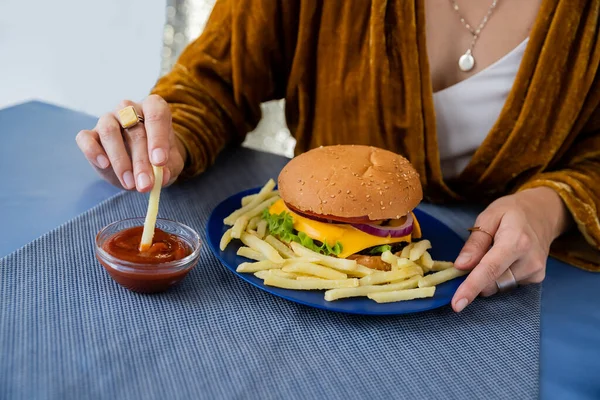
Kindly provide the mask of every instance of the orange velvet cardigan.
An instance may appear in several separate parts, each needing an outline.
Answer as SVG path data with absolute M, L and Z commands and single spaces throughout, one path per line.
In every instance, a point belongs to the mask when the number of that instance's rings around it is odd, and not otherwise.
M 426 47 L 424 4 L 418 0 L 218 0 L 203 34 L 187 47 L 170 73 L 160 79 L 152 91 L 170 103 L 175 131 L 188 151 L 188 161 L 183 176 L 193 176 L 207 168 L 225 146 L 241 142 L 246 133 L 254 129 L 261 117 L 260 103 L 275 99 L 286 99 L 286 123 L 297 141 L 296 154 L 317 146 L 345 143 L 368 144 L 392 150 L 408 157 L 420 174 L 426 199 L 437 202 L 466 201 L 488 202 L 494 198 L 526 188 L 546 185 L 558 192 L 572 214 L 578 229 L 556 240 L 552 249 L 552 255 L 590 271 L 600 271 L 600 34 L 600 0 L 543 0 L 516 80 L 498 120 L 462 174 L 452 182 L 443 180 L 439 159 L 432 91 Z

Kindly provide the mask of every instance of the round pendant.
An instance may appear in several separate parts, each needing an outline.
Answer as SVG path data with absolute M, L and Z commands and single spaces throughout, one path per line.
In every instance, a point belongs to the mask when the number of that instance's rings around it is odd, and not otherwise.
M 475 62 L 474 58 L 471 54 L 471 52 L 469 49 L 466 53 L 461 56 L 458 63 L 459 67 L 463 72 L 467 72 L 473 69 Z

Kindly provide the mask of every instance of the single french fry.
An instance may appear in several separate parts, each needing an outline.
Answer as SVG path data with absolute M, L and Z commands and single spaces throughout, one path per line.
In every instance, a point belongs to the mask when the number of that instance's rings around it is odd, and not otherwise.
M 326 279 L 337 280 L 346 279 L 348 275 L 344 273 L 329 267 L 311 263 L 295 263 L 284 267 L 281 269 L 286 272 L 291 272 L 301 274 L 305 274 Z
M 429 252 L 425 251 L 422 255 L 418 261 L 418 263 L 423 269 L 424 273 L 430 272 L 431 271 L 434 264 L 433 260 Z
M 232 228 L 231 235 L 232 238 L 236 238 L 239 239 L 241 235 L 242 232 L 246 231 L 247 226 L 249 221 L 248 217 L 247 217 L 243 215 L 238 218 L 234 224 Z
M 267 270 L 280 268 L 281 266 L 280 264 L 276 264 L 269 260 L 261 260 L 263 261 L 249 262 L 240 263 L 236 269 L 237 272 L 252 273 L 263 270 Z
M 248 247 L 242 246 L 237 250 L 236 254 L 243 257 L 251 259 L 257 261 L 261 261 L 266 259 L 266 257 L 261 253 L 255 250 Z
M 418 284 L 418 278 L 412 278 L 400 282 L 382 285 L 378 285 L 360 286 L 356 288 L 345 288 L 331 289 L 325 292 L 325 301 L 332 301 L 345 298 L 366 296 L 371 293 L 384 292 L 416 288 Z
M 257 233 L 260 238 L 264 239 L 267 232 L 267 228 L 268 224 L 266 220 L 262 220 L 258 223 L 257 228 Z
M 366 276 L 370 275 L 376 271 L 361 264 L 357 264 L 356 269 L 352 271 L 348 271 L 347 273 L 349 277 L 355 277 L 362 278 Z
M 275 183 L 273 179 L 269 179 L 269 180 L 253 198 L 244 206 L 238 209 L 233 212 L 223 220 L 223 223 L 230 226 L 234 224 L 238 217 L 253 209 L 267 199 L 269 195 L 275 187 Z
M 220 250 L 223 251 L 226 249 L 227 245 L 231 242 L 232 238 L 231 234 L 232 230 L 232 228 L 229 228 L 229 229 L 225 231 L 220 240 Z
M 315 252 L 293 241 L 291 244 L 292 249 L 297 256 L 315 258 L 319 259 L 319 263 L 330 267 L 343 272 L 349 272 L 357 270 L 357 264 L 356 260 L 352 260 L 339 258 L 328 256 L 323 255 Z
M 437 272 L 428 275 L 420 279 L 418 285 L 421 288 L 435 286 L 458 277 L 463 276 L 469 273 L 469 271 L 465 271 L 454 268 L 456 267 L 453 267 Z
M 274 237 L 268 234 L 264 240 L 279 252 L 282 257 L 288 259 L 293 258 L 297 258 L 297 257 L 293 251 L 286 245 L 285 244 Z
M 146 251 L 151 247 L 154 234 L 155 228 L 159 207 L 160 194 L 163 180 L 163 167 L 158 167 L 153 165 L 154 180 L 154 184 L 149 196 L 148 205 L 140 245 L 139 247 L 140 251 Z
M 264 201 L 248 211 L 241 215 L 245 215 L 249 218 L 254 218 L 252 217 L 258 216 L 262 214 L 263 210 L 269 207 L 275 202 L 280 199 L 279 196 L 275 196 L 264 200 Z
M 427 287 L 425 288 L 421 288 L 401 290 L 386 292 L 381 292 L 368 294 L 367 297 L 379 303 L 384 303 L 411 300 L 421 298 L 426 298 L 433 297 L 435 293 L 435 287 Z
M 349 279 L 337 280 L 315 279 L 294 280 L 283 278 L 273 275 L 268 275 L 264 281 L 265 285 L 273 286 L 282 288 L 298 290 L 319 290 L 346 287 L 358 287 L 358 280 L 354 278 Z
M 364 286 L 380 284 L 395 281 L 412 277 L 416 275 L 421 275 L 422 271 L 420 267 L 416 266 L 417 267 L 409 267 L 401 268 L 397 270 L 393 271 L 378 271 L 360 279 L 359 282 L 360 286 Z
M 256 217 L 251 218 L 248 223 L 247 228 L 248 229 L 256 230 L 258 226 L 258 223 L 263 219 L 259 216 L 254 216 Z
M 384 251 L 381 255 L 381 260 L 391 265 L 391 269 L 394 270 L 398 268 L 397 264 L 399 257 L 398 257 L 390 252 L 392 251 Z
M 453 262 L 446 261 L 442 261 L 434 260 L 433 263 L 431 270 L 434 271 L 441 271 L 450 268 L 454 266 Z
M 281 256 L 271 245 L 254 235 L 247 233 L 243 232 L 240 238 L 243 243 L 247 246 L 263 254 L 269 260 L 273 262 L 278 264 L 282 264 L 284 260 Z
M 281 271 L 283 270 L 277 269 L 270 269 L 268 270 L 261 270 L 254 273 L 254 275 L 260 279 L 264 279 L 269 275 L 274 275 L 289 279 L 295 279 L 298 277 L 294 274 Z
M 420 240 L 422 241 L 415 242 L 413 246 L 410 250 L 409 257 L 408 257 L 411 261 L 415 261 L 419 260 L 426 250 L 430 249 L 431 248 L 431 244 L 429 240 Z
M 410 243 L 404 247 L 401 252 L 400 257 L 400 258 L 409 259 L 410 255 L 410 251 L 412 248 L 414 244 L 415 243 Z
M 241 201 L 241 205 L 244 206 L 248 205 L 255 197 L 256 199 L 257 194 L 252 194 L 250 195 L 244 196 Z M 267 195 L 267 199 L 269 197 L 271 197 L 279 194 L 278 190 L 273 190 Z

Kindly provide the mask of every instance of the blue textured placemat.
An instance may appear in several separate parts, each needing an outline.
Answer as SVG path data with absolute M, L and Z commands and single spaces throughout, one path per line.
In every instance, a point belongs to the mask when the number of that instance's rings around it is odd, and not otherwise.
M 93 256 L 95 232 L 112 221 L 145 213 L 147 197 L 134 193 L 120 194 L 0 261 L 0 399 L 125 399 L 235 398 L 430 399 L 487 398 L 525 399 L 538 397 L 540 286 L 528 286 L 508 295 L 479 300 L 458 316 L 447 307 L 427 313 L 397 317 L 362 317 L 321 311 L 292 303 L 267 294 L 237 278 L 220 265 L 205 245 L 199 265 L 176 290 L 156 295 L 139 295 L 126 290 L 114 283 Z M 184 222 L 204 235 L 204 224 L 213 207 L 226 197 L 245 188 L 257 186 L 276 175 L 286 159 L 239 148 L 222 156 L 218 166 L 194 181 L 162 192 L 160 216 Z M 468 225 L 470 216 L 427 207 L 427 211 L 448 223 Z

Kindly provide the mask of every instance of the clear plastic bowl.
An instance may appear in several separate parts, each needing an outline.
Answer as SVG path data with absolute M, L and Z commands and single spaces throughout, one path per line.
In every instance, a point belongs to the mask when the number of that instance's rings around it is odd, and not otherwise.
M 114 280 L 122 286 L 135 292 L 148 293 L 163 292 L 182 281 L 191 269 L 195 267 L 199 259 L 201 247 L 200 237 L 192 228 L 175 221 L 157 218 L 156 228 L 177 236 L 191 247 L 192 252 L 183 259 L 155 264 L 145 263 L 138 263 L 119 259 L 108 253 L 104 248 L 105 243 L 116 234 L 126 229 L 144 225 L 144 218 L 131 218 L 112 223 L 103 228 L 96 236 L 95 249 L 96 258 Z

